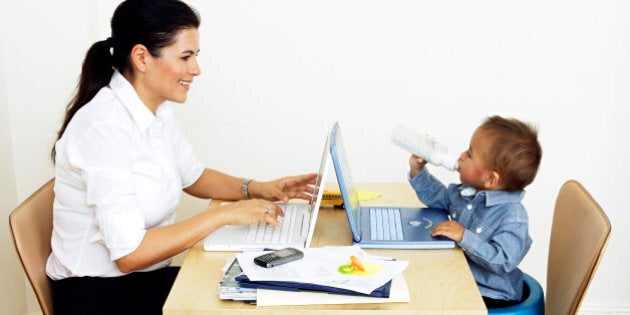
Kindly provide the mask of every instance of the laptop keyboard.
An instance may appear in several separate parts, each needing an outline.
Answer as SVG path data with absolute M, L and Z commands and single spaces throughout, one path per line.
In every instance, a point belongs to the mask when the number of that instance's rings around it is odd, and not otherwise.
M 261 222 L 255 223 L 250 225 L 247 237 L 247 242 L 252 243 L 270 243 L 268 244 L 277 243 L 281 244 L 293 242 L 293 238 L 296 233 L 294 233 L 297 224 L 301 224 L 302 223 L 297 221 L 303 217 L 299 213 L 298 208 L 294 205 L 287 205 L 286 207 L 282 207 L 285 217 L 278 216 L 278 219 L 282 224 L 278 226 Z
M 400 209 L 394 208 L 370 208 L 370 235 L 372 240 L 402 240 L 403 238 L 402 225 L 400 213 Z

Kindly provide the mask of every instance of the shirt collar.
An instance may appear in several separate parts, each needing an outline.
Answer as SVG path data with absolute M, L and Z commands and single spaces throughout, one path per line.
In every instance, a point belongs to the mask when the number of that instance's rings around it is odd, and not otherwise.
M 504 203 L 510 203 L 521 202 L 525 194 L 525 190 L 514 191 L 492 190 L 488 190 L 486 191 L 479 191 L 474 194 L 476 198 L 478 196 L 485 199 L 485 203 L 487 207 L 488 207 Z M 458 188 L 460 194 L 463 196 L 469 195 L 470 190 L 475 188 L 465 185 L 460 185 Z
M 109 86 L 127 109 L 141 132 L 145 132 L 150 125 L 155 121 L 156 117 L 146 106 L 142 101 L 131 84 L 125 77 L 116 70 L 115 70 L 110 81 Z

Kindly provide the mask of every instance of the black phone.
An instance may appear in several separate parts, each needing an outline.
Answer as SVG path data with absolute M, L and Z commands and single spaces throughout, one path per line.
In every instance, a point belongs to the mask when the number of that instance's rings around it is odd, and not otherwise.
M 270 252 L 254 258 L 254 262 L 256 265 L 268 268 L 274 267 L 283 264 L 303 258 L 304 255 L 302 251 L 294 248 L 286 248 L 279 250 Z

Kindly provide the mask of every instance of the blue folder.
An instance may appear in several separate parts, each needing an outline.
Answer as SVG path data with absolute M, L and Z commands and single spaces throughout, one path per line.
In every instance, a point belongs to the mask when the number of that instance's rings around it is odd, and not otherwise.
M 302 290 L 308 290 L 326 292 L 336 294 L 367 296 L 388 298 L 390 294 L 391 280 L 384 285 L 376 289 L 369 294 L 366 294 L 350 290 L 327 286 L 320 285 L 309 283 L 278 281 L 252 281 L 245 275 L 243 274 L 234 278 L 239 282 L 241 287 L 248 288 L 255 288 L 298 292 Z

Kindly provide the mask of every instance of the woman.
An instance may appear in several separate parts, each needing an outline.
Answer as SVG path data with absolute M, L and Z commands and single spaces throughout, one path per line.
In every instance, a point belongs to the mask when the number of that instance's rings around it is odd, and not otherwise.
M 52 247 L 46 270 L 52 282 L 55 309 L 58 314 L 99 313 L 159 314 L 178 270 L 169 266 L 171 257 L 189 248 L 223 225 L 242 225 L 261 221 L 278 225 L 277 215 L 284 215 L 273 201 L 287 201 L 292 198 L 310 199 L 317 174 L 287 177 L 268 182 L 252 181 L 235 177 L 201 166 L 192 153 L 190 145 L 183 137 L 174 117 L 170 102 L 183 103 L 195 77 L 201 74 L 196 58 L 199 51 L 199 17 L 195 11 L 179 0 L 126 0 L 118 6 L 111 20 L 112 37 L 92 45 L 85 58 L 76 94 L 69 105 L 52 154 L 56 173 Z M 197 197 L 231 200 L 248 199 L 203 212 L 189 219 L 175 223 L 175 211 L 182 191 Z

